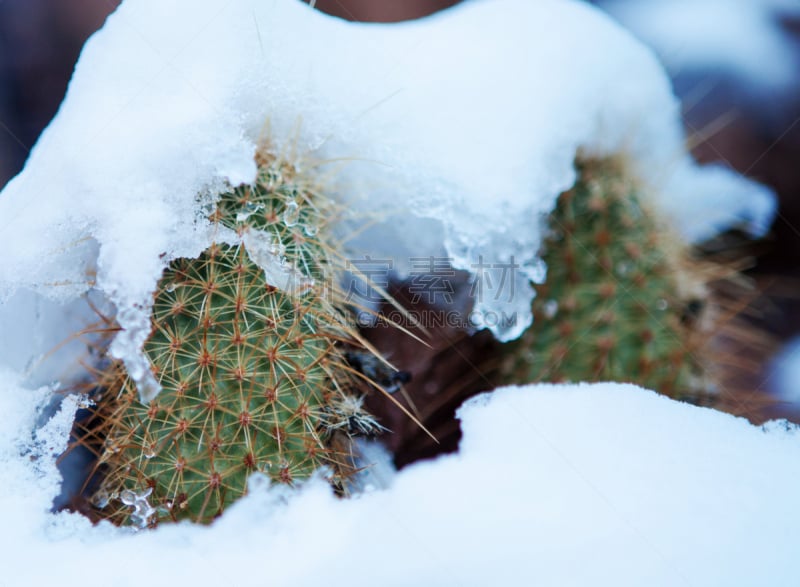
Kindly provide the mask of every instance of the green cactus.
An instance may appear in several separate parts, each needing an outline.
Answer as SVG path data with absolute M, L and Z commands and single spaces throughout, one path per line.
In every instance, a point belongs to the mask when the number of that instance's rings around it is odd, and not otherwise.
M 119 362 L 112 362 L 96 384 L 104 390 L 85 438 L 104 439 L 98 461 L 103 481 L 91 499 L 102 517 L 120 524 L 152 525 L 165 520 L 210 521 L 247 490 L 248 477 L 257 471 L 277 482 L 290 484 L 308 478 L 318 467 L 328 466 L 334 484 L 340 488 L 354 469 L 349 433 L 380 430 L 380 426 L 361 410 L 352 371 L 343 358 L 341 344 L 356 344 L 351 330 L 345 325 L 340 296 L 334 285 L 337 265 L 327 226 L 334 212 L 331 203 L 284 159 L 264 154 L 259 156 L 259 175 L 254 185 L 237 188 L 221 196 L 209 217 L 220 227 L 237 231 L 244 244 L 215 243 L 196 259 L 173 260 L 157 285 L 151 318 L 152 330 L 143 348 L 162 390 L 150 404 L 141 403 L 135 385 Z M 254 260 L 265 254 L 285 258 L 287 287 L 280 289 L 269 285 L 261 267 Z
M 619 158 L 578 162 L 579 178 L 574 188 L 561 195 L 549 221 L 549 231 L 541 250 L 548 269 L 546 283 L 535 286 L 538 294 L 533 304 L 534 323 L 520 340 L 508 346 L 504 378 L 515 382 L 606 381 L 633 382 L 679 399 L 706 402 L 708 389 L 698 351 L 705 294 L 700 272 L 693 269 L 686 250 L 652 211 L 638 183 L 628 174 Z

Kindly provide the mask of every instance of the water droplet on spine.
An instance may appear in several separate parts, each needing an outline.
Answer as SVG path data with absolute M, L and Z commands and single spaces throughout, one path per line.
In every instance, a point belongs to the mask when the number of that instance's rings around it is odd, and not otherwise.
M 557 300 L 551 299 L 543 303 L 543 313 L 546 318 L 551 319 L 555 316 L 558 311 L 558 304 Z
M 286 204 L 286 208 L 283 214 L 283 220 L 284 224 L 288 227 L 292 227 L 298 224 L 300 214 L 300 210 L 299 206 L 297 202 L 293 200 L 289 200 Z

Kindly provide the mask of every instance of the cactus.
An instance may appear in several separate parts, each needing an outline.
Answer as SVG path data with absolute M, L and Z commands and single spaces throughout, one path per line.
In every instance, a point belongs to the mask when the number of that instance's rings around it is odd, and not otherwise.
M 80 441 L 86 444 L 103 442 L 96 450 L 102 483 L 91 499 L 101 518 L 142 527 L 168 520 L 211 521 L 247 490 L 248 477 L 259 471 L 275 482 L 291 484 L 307 478 L 321 466 L 328 466 L 333 484 L 341 489 L 355 469 L 350 434 L 380 431 L 380 425 L 362 410 L 353 370 L 345 362 L 342 345 L 356 345 L 354 332 L 345 324 L 341 295 L 335 286 L 337 261 L 327 228 L 334 209 L 310 179 L 300 175 L 288 161 L 262 150 L 258 159 L 259 175 L 254 185 L 240 187 L 222 195 L 209 216 L 222 234 L 227 228 L 239 234 L 240 244 L 214 243 L 196 259 L 179 258 L 168 265 L 156 289 L 151 317 L 152 329 L 143 349 L 162 391 L 149 405 L 140 401 L 135 385 L 120 362 L 111 360 L 93 385 L 103 392 Z M 269 285 L 264 271 L 256 262 L 262 254 L 285 259 L 286 288 Z
M 703 274 L 692 265 L 686 246 L 682 245 L 650 206 L 640 186 L 626 170 L 621 159 L 585 160 L 577 164 L 579 178 L 574 187 L 561 195 L 549 220 L 549 233 L 542 246 L 542 256 L 548 267 L 546 282 L 538 286 L 533 306 L 534 322 L 520 340 L 508 346 L 503 377 L 516 382 L 605 381 L 633 382 L 676 398 L 705 403 L 709 388 L 698 348 L 704 338 L 701 315 L 706 307 Z

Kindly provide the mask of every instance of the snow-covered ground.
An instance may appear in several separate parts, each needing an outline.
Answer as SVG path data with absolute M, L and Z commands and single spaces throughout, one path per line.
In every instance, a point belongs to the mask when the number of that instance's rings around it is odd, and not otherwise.
M 253 179 L 255 144 L 267 125 L 274 144 L 330 161 L 336 195 L 364 214 L 392 215 L 353 246 L 352 254 L 392 255 L 399 265 L 403 257 L 444 254 L 468 271 L 478 259 L 522 264 L 513 305 L 485 299 L 481 311 L 519 311 L 518 329 L 496 333 L 510 339 L 524 326 L 532 294 L 528 279 L 541 279 L 543 267 L 536 256 L 544 219 L 573 179 L 576 154 L 623 154 L 685 236 L 699 240 L 737 223 L 760 235 L 775 212 L 770 192 L 721 168 L 699 168 L 685 153 L 677 102 L 655 57 L 605 15 L 586 4 L 564 0 L 476 0 L 419 22 L 391 26 L 350 24 L 320 14 L 294 0 L 179 1 L 127 0 L 86 45 L 60 112 L 37 144 L 25 169 L 0 195 L 0 244 L 7 252 L 0 267 L 0 469 L 0 548 L 4 558 L 0 585 L 83 584 L 97 579 L 115 585 L 176 581 L 200 584 L 386 585 L 431 584 L 788 585 L 798 546 L 798 436 L 776 424 L 766 432 L 735 418 L 665 400 L 647 391 L 621 386 L 509 389 L 476 399 L 463 412 L 465 434 L 460 453 L 398 473 L 391 488 L 350 501 L 336 501 L 321 481 L 294 495 L 259 487 L 210 528 L 181 525 L 133 535 L 110 527 L 93 528 L 81 516 L 48 511 L 60 483 L 52 458 L 63 446 L 76 401 L 69 398 L 48 426 L 37 427 L 58 383 L 68 382 L 83 348 L 77 343 L 49 352 L 92 318 L 81 298 L 90 289 L 98 304 L 115 308 L 123 330 L 113 349 L 131 368 L 144 367 L 140 346 L 149 330 L 148 307 L 156 281 L 168 260 L 201 252 L 213 236 L 198 206 L 228 186 Z
M 621 586 L 795 585 L 800 509 L 797 504 L 797 481 L 800 477 L 800 434 L 775 423 L 765 431 L 728 415 L 675 402 L 634 386 L 612 384 L 508 388 L 475 398 L 460 411 L 465 434 L 458 454 L 414 465 L 397 474 L 391 487 L 350 501 L 335 499 L 324 482 L 311 483 L 298 493 L 258 486 L 210 528 L 185 524 L 129 535 L 111 527 L 92 528 L 79 514 L 46 513 L 58 480 L 51 461 L 69 418 L 60 415 L 31 453 L 19 454 L 20 440 L 29 437 L 35 414 L 30 391 L 12 387 L 6 378 L 0 404 L 5 424 L 0 430 L 0 457 L 4 470 L 0 504 L 3 580 L 9 585 L 85 585 L 97 581 L 116 586 L 178 582 L 188 585 L 476 585 L 606 585 Z

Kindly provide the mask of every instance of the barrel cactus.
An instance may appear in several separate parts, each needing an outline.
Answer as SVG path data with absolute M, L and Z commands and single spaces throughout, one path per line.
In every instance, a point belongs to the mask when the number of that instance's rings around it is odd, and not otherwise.
M 149 404 L 141 401 L 135 384 L 119 361 L 109 361 L 92 384 L 99 392 L 94 412 L 79 441 L 96 446 L 100 484 L 90 497 L 101 518 L 142 527 L 168 520 L 211 521 L 247 490 L 248 478 L 258 472 L 275 482 L 293 484 L 325 466 L 335 487 L 343 491 L 356 466 L 351 436 L 380 431 L 380 425 L 362 410 L 360 376 L 345 360 L 345 350 L 358 347 L 354 331 L 348 326 L 336 280 L 339 261 L 328 226 L 336 210 L 307 174 L 298 173 L 289 161 L 263 149 L 258 158 L 258 177 L 253 185 L 238 187 L 222 195 L 209 212 L 221 238 L 195 259 L 180 258 L 171 262 L 158 283 L 153 302 L 150 333 L 143 350 L 162 391 Z M 273 276 L 262 268 L 279 260 L 283 265 Z
M 507 347 L 503 378 L 517 382 L 606 381 L 633 382 L 676 398 L 705 404 L 712 397 L 707 365 L 701 348 L 707 339 L 708 276 L 691 257 L 687 246 L 674 235 L 620 158 L 583 160 L 577 164 L 579 178 L 574 187 L 561 195 L 549 220 L 549 232 L 542 246 L 542 256 L 548 267 L 546 282 L 536 286 L 537 296 L 533 304 L 534 323 L 519 340 Z

